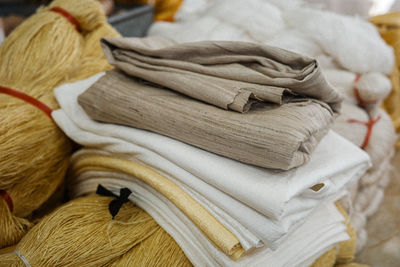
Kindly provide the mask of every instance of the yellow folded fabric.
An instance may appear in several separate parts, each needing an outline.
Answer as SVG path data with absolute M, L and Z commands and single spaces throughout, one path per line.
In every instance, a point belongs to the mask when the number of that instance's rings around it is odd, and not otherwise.
M 159 173 L 150 169 L 143 165 L 135 162 L 110 156 L 96 155 L 86 155 L 76 158 L 71 167 L 71 175 L 76 176 L 86 171 L 111 171 L 126 174 L 135 177 L 144 182 L 162 194 L 181 210 L 218 248 L 233 259 L 237 260 L 244 254 L 244 250 L 241 246 L 239 241 L 236 236 L 227 229 L 212 215 L 202 206 L 177 185 Z
M 351 262 L 355 259 L 356 246 L 357 238 L 356 233 L 350 223 L 348 216 L 346 212 L 337 201 L 335 204 L 338 210 L 345 218 L 344 222 L 347 227 L 346 231 L 350 237 L 350 239 L 342 242 L 338 243 L 337 247 L 335 247 L 328 251 L 317 259 L 310 267 L 329 267 L 333 266 L 350 267 L 363 267 L 368 266 Z
M 400 12 L 392 12 L 382 15 L 376 16 L 370 19 L 370 22 L 374 24 L 378 29 L 381 36 L 387 43 L 393 47 L 395 53 L 396 61 L 395 66 L 391 75 L 392 91 L 385 101 L 383 106 L 386 111 L 391 115 L 397 133 L 400 133 L 400 78 L 399 74 L 400 60 Z M 398 149 L 400 146 L 400 139 L 396 145 Z
M 329 267 L 334 266 L 336 259 L 337 248 L 335 247 L 333 247 L 333 248 L 322 255 L 309 267 Z
M 357 238 L 356 233 L 353 227 L 351 226 L 348 215 L 346 212 L 338 202 L 335 203 L 335 204 L 339 212 L 345 217 L 345 221 L 343 222 L 345 223 L 347 227 L 346 231 L 350 237 L 350 239 L 339 243 L 338 245 L 338 249 L 336 257 L 336 263 L 350 263 L 354 261 L 355 257 Z

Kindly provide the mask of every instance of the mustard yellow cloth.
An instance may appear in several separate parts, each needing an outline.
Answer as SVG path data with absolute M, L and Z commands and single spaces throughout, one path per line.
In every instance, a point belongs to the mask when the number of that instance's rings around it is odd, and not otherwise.
M 340 267 L 368 267 L 368 265 L 354 263 L 356 248 L 357 238 L 356 233 L 349 221 L 348 214 L 337 201 L 335 204 L 338 210 L 345 218 L 344 224 L 345 223 L 347 227 L 346 231 L 350 237 L 350 239 L 342 242 L 338 243 L 338 245 L 325 253 L 318 258 L 310 267 L 333 267 L 331 266 Z
M 357 238 L 356 233 L 353 227 L 351 226 L 348 215 L 344 209 L 342 208 L 340 204 L 336 202 L 336 206 L 338 210 L 345 218 L 344 224 L 345 223 L 347 227 L 346 233 L 350 236 L 350 239 L 339 243 L 338 245 L 338 249 L 336 257 L 336 263 L 350 263 L 354 261 L 355 257 Z
M 233 234 L 202 206 L 178 186 L 167 178 L 141 164 L 131 161 L 114 157 L 102 155 L 84 155 L 76 159 L 72 164 L 70 172 L 71 176 L 76 176 L 86 171 L 111 171 L 126 174 L 135 177 L 149 185 L 162 194 L 180 209 L 218 248 L 233 259 L 238 259 L 245 253 L 237 237 Z

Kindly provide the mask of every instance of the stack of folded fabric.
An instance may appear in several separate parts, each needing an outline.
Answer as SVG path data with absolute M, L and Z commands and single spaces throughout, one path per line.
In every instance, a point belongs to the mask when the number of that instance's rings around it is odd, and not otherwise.
M 327 83 L 317 62 L 311 58 L 271 46 L 239 42 L 202 42 L 179 44 L 167 38 L 150 37 L 143 39 L 106 38 L 102 43 L 107 58 L 116 69 L 78 82 L 64 85 L 54 90 L 61 109 L 52 113 L 54 120 L 71 139 L 85 147 L 73 155 L 69 176 L 70 192 L 74 197 L 94 192 L 100 183 L 118 196 L 121 188 L 129 188 L 133 193 L 129 198 L 146 211 L 175 239 L 191 262 L 197 266 L 309 266 L 320 256 L 341 242 L 349 239 L 343 217 L 333 203 L 344 195 L 344 188 L 359 179 L 371 165 L 368 155 L 356 146 L 329 129 L 338 113 L 342 99 L 335 89 Z
M 194 5 L 191 1 L 185 2 L 177 14 L 175 23 L 157 22 L 150 28 L 149 35 L 159 35 L 168 37 L 180 42 L 187 42 L 209 40 L 245 41 L 249 42 L 269 44 L 316 58 L 319 65 L 323 68 L 326 78 L 345 98 L 341 114 L 335 121 L 333 129 L 341 135 L 366 151 L 372 158 L 373 167 L 361 178 L 359 183 L 353 183 L 348 189 L 352 195 L 345 199 L 354 201 L 345 205 L 349 212 L 351 208 L 351 219 L 359 236 L 358 250 L 362 249 L 366 239 L 365 225 L 368 217 L 376 211 L 384 194 L 384 189 L 389 182 L 391 167 L 390 162 L 394 152 L 393 146 L 397 137 L 393 129 L 393 125 L 385 111 L 380 109 L 380 105 L 391 89 L 390 80 L 386 77 L 392 70 L 394 60 L 393 51 L 380 37 L 373 25 L 360 19 L 336 14 L 308 7 L 303 1 L 251 0 L 246 2 L 233 0 L 206 1 L 201 5 Z

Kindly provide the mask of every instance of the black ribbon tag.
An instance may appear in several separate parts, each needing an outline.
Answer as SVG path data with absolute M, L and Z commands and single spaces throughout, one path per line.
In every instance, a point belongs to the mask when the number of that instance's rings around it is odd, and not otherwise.
M 126 188 L 121 188 L 120 191 L 120 195 L 118 196 L 115 195 L 110 191 L 104 187 L 100 184 L 99 184 L 95 193 L 104 196 L 108 196 L 115 197 L 115 199 L 110 202 L 109 205 L 109 211 L 112 216 L 112 220 L 117 215 L 119 211 L 123 204 L 129 201 L 129 199 L 128 199 L 131 194 L 132 193 L 130 189 Z

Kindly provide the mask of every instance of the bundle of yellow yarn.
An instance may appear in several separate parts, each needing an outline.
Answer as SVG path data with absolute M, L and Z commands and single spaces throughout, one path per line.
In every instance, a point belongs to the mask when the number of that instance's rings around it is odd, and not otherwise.
M 0 266 L 14 267 L 19 266 L 25 266 L 24 260 L 32 266 L 119 266 L 148 266 L 190 266 L 191 264 L 173 239 L 145 212 L 130 202 L 123 204 L 117 215 L 112 219 L 107 206 L 113 198 L 95 195 L 91 195 L 73 200 L 65 204 L 44 218 L 27 233 L 16 246 L 7 253 L 0 255 Z
M 114 37 L 120 35 L 108 25 L 102 7 L 96 0 L 55 0 L 47 7 L 41 8 L 12 32 L 0 47 L 0 86 L 24 93 L 40 101 L 52 109 L 59 108 L 53 94 L 53 89 L 62 83 L 88 77 L 98 72 L 110 68 L 100 48 L 99 39 L 103 37 Z M 26 218 L 53 194 L 64 178 L 72 148 L 70 141 L 44 112 L 38 108 L 13 96 L 0 93 L 0 193 L 0 248 L 14 244 L 22 237 L 32 225 Z

